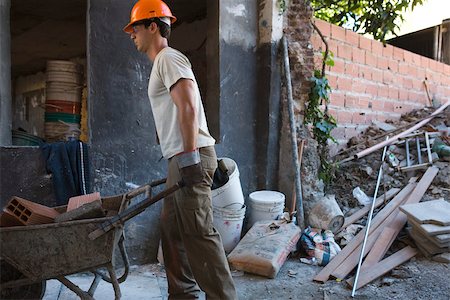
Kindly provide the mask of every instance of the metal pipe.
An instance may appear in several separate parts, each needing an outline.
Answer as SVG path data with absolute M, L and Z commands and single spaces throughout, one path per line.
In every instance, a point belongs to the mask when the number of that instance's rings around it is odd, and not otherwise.
M 365 247 L 370 229 L 371 222 L 374 209 L 378 191 L 383 171 L 383 164 L 385 159 L 386 151 L 388 146 L 387 144 L 384 148 L 382 156 L 381 163 L 378 175 L 377 182 L 372 202 L 365 233 L 364 240 L 363 242 L 359 260 L 356 274 L 351 296 L 354 297 L 357 286 L 360 270 L 363 258 L 364 257 Z
M 406 139 L 405 143 L 406 151 L 406 161 L 408 168 L 411 164 L 410 159 L 409 142 L 409 139 Z
M 422 164 L 421 150 L 420 145 L 420 141 L 418 137 L 416 137 L 415 140 L 416 141 L 417 155 L 418 164 Z
M 284 67 L 288 100 L 288 106 L 289 120 L 291 132 L 291 144 L 292 158 L 295 169 L 295 184 L 296 194 L 298 201 L 296 201 L 297 217 L 297 224 L 303 231 L 304 227 L 304 217 L 303 206 L 302 191 L 300 175 L 299 161 L 298 156 L 297 133 L 296 126 L 294 118 L 294 110 L 291 78 L 290 71 L 290 67 L 288 53 L 288 47 L 287 40 L 284 35 L 282 39 L 283 47 L 284 63 Z

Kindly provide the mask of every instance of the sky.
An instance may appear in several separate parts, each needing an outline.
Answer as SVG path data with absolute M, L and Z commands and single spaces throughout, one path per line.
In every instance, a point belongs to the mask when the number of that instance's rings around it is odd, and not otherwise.
M 411 12 L 409 9 L 403 16 L 405 20 L 403 23 L 399 24 L 400 29 L 396 34 L 401 35 L 442 24 L 442 20 L 450 18 L 450 0 L 425 0 L 423 6 L 418 6 Z

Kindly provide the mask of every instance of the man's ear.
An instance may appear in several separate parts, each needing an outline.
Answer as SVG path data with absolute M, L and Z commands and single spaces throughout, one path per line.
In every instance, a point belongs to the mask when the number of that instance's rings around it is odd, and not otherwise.
M 156 23 L 154 22 L 153 22 L 150 24 L 150 28 L 151 32 L 156 32 L 158 29 L 158 27 Z

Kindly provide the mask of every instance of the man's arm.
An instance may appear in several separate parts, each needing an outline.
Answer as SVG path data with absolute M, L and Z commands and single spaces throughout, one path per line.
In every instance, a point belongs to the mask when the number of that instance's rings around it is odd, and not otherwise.
M 178 110 L 178 117 L 180 124 L 180 128 L 183 140 L 184 151 L 191 151 L 197 148 L 198 123 L 197 118 L 197 109 L 195 99 L 195 89 L 194 82 L 190 79 L 181 78 L 170 88 L 170 94 Z

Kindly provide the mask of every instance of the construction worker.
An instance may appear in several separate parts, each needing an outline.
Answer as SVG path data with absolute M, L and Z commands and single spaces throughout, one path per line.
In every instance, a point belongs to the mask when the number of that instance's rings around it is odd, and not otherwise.
M 209 132 L 197 82 L 188 59 L 180 52 L 168 46 L 168 40 L 171 30 L 171 26 L 176 20 L 168 6 L 161 0 L 139 0 L 132 9 L 129 23 L 124 29 L 130 36 L 138 51 L 145 53 L 153 64 L 149 80 L 148 93 L 163 156 L 168 160 L 168 175 L 166 185 L 170 186 L 182 180 L 185 186 L 164 200 L 161 216 L 161 239 L 168 284 L 169 299 L 195 299 L 199 297 L 200 290 L 204 290 L 207 299 L 237 299 L 236 291 L 219 234 L 212 224 L 212 212 L 211 187 L 214 173 L 217 166 L 217 159 L 214 147 L 215 141 Z

